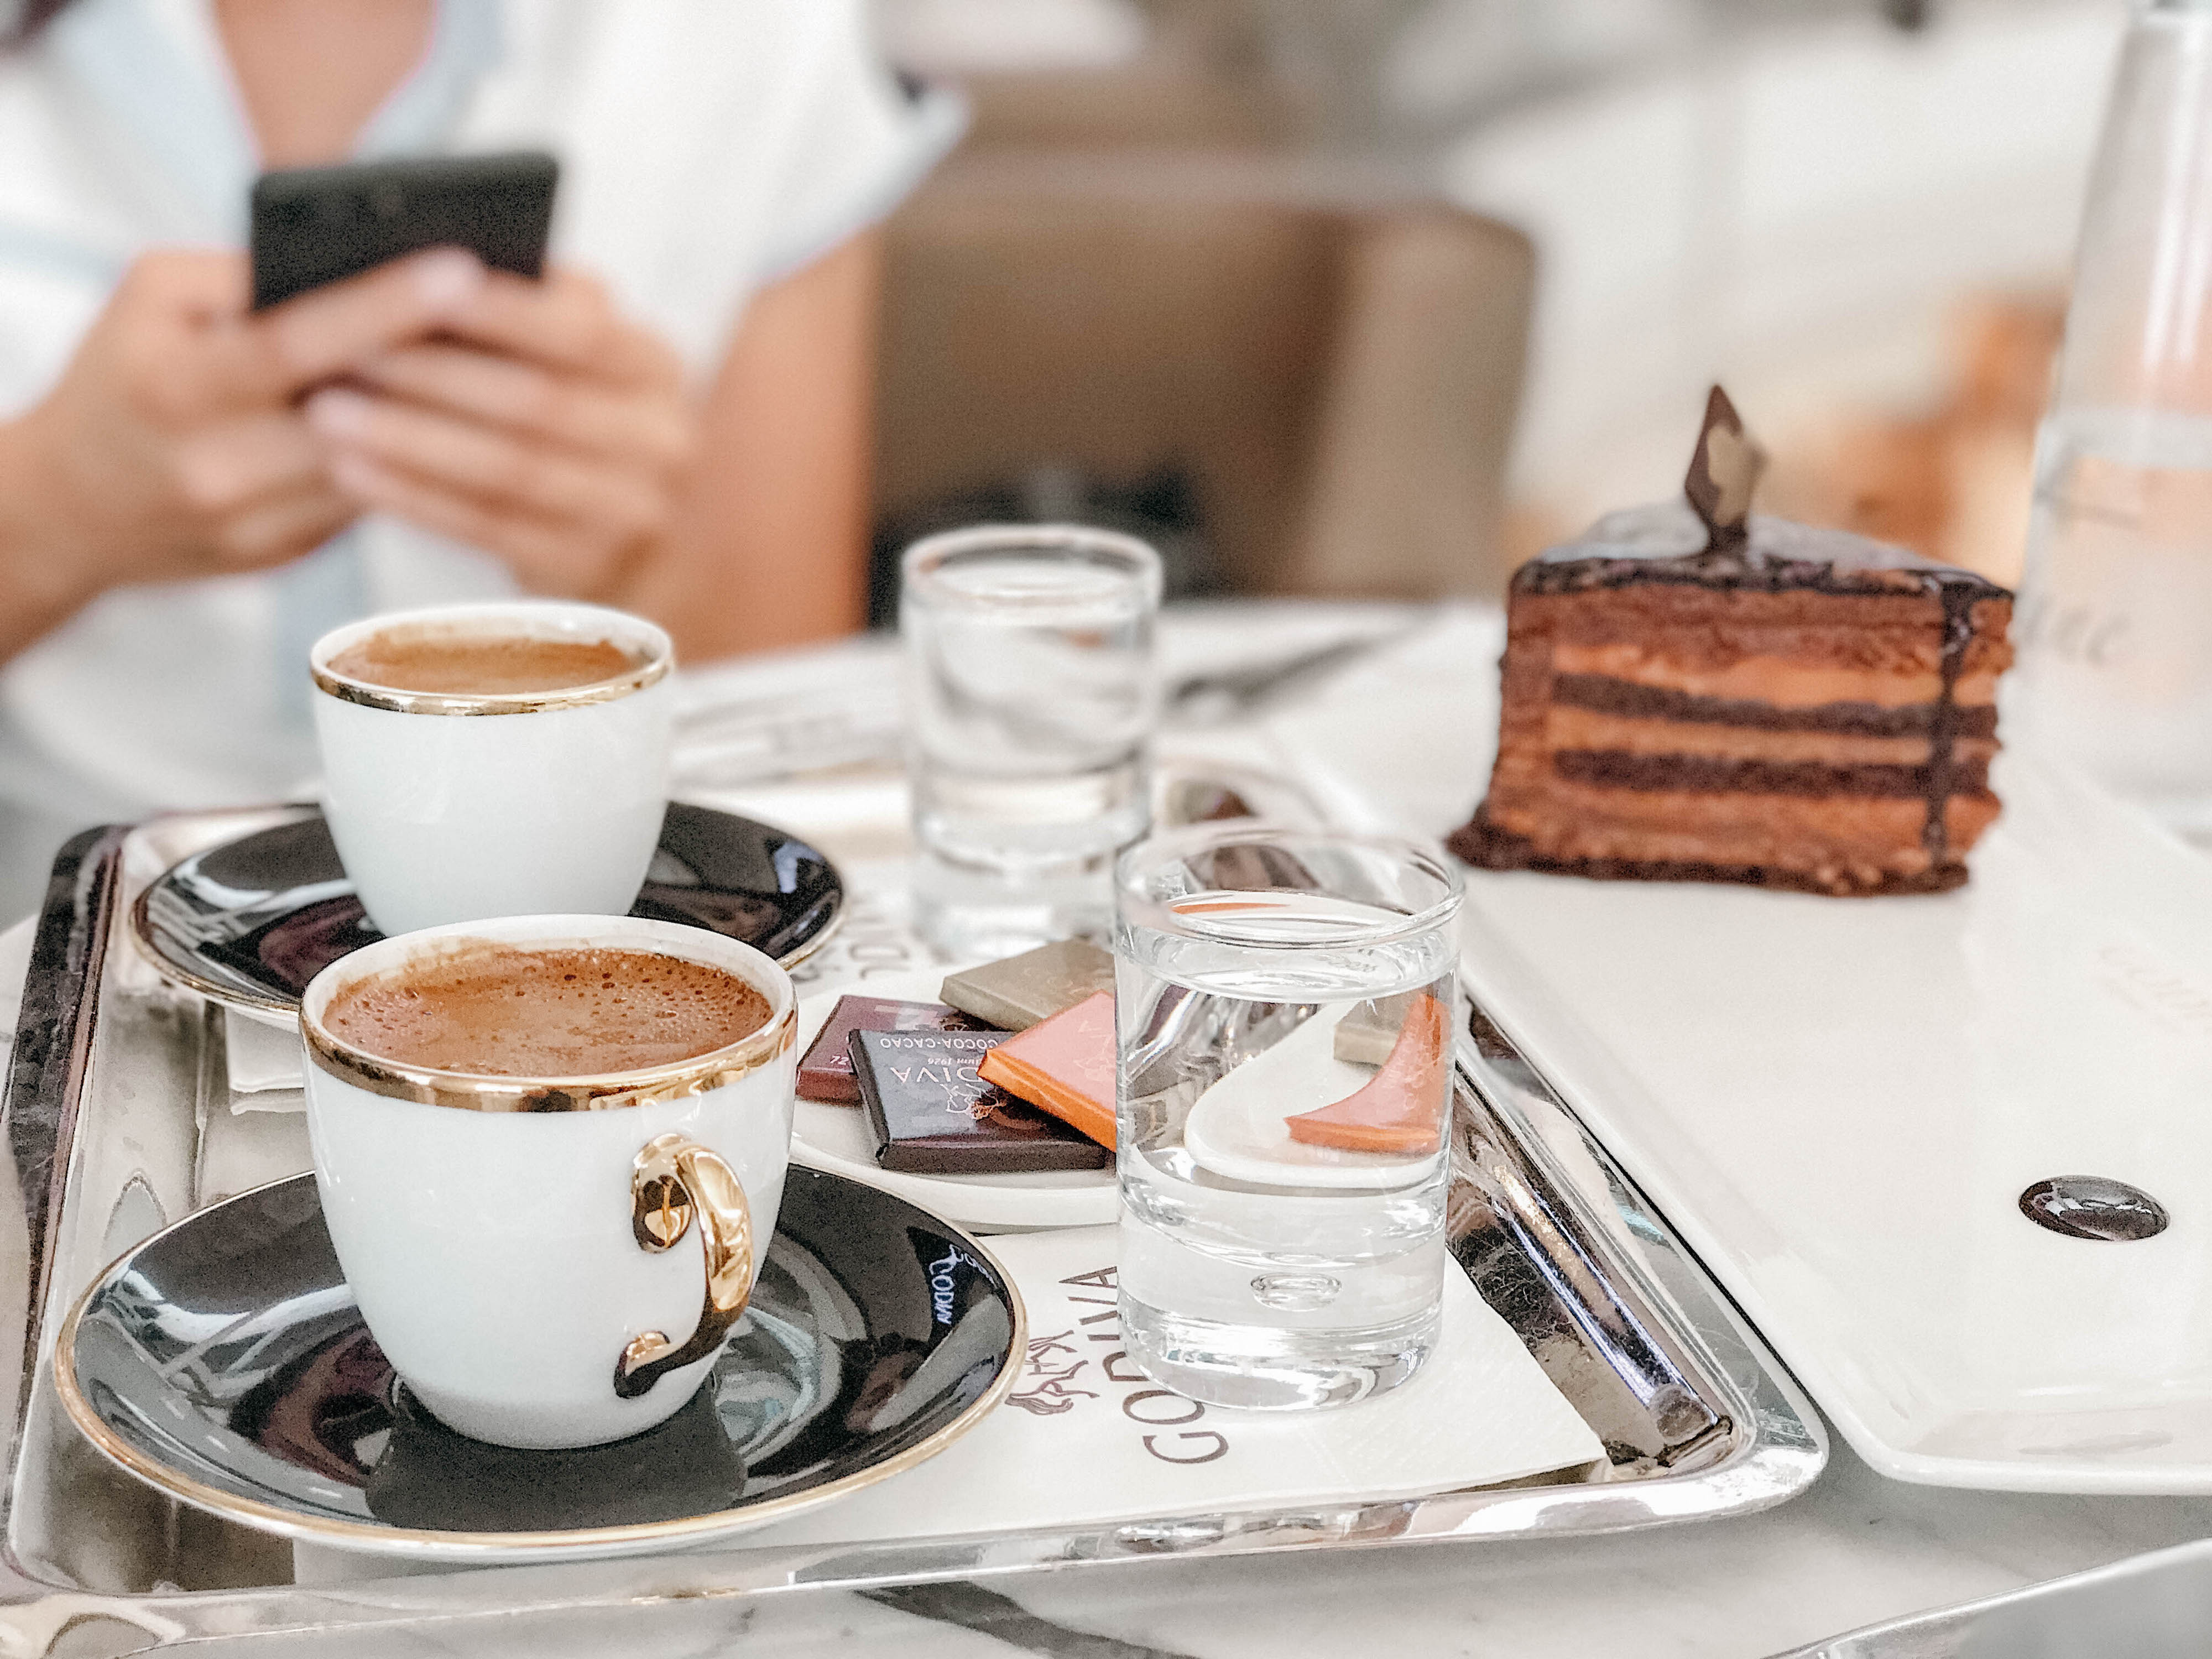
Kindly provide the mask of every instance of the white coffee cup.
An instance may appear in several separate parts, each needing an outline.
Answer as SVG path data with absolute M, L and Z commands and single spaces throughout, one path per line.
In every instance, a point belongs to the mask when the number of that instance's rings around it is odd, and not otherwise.
M 502 1444 L 536 1448 L 590 1445 L 638 1433 L 672 1416 L 698 1389 L 744 1304 L 775 1224 L 787 1164 L 796 1061 L 795 996 L 785 971 L 757 950 L 699 928 L 641 919 L 568 915 L 514 918 L 437 928 L 372 944 L 323 969 L 301 1003 L 309 1131 L 325 1224 L 366 1323 L 400 1376 L 432 1414 L 461 1433 Z M 323 1022 L 332 996 L 357 981 L 483 942 L 636 950 L 708 964 L 739 975 L 769 1000 L 766 1023 L 740 1041 L 692 1060 L 588 1077 L 522 1079 L 395 1064 L 335 1036 Z
M 331 631 L 312 649 L 314 716 L 324 770 L 324 809 L 341 859 L 373 922 L 387 935 L 501 915 L 624 914 L 635 901 L 653 854 L 666 808 L 672 714 L 672 646 L 663 629 L 622 611 L 581 605 L 515 601 L 386 614 Z M 639 665 L 610 679 L 547 691 L 478 695 L 410 691 L 377 684 L 333 671 L 331 659 L 366 638 L 392 631 L 476 633 L 609 642 L 624 650 Z

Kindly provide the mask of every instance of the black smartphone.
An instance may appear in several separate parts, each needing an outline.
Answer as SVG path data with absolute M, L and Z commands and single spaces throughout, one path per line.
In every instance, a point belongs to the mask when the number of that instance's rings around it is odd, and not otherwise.
M 262 309 L 316 287 L 356 275 L 406 253 L 440 245 L 471 249 L 488 265 L 535 278 L 542 270 L 558 171 L 556 158 L 538 151 L 484 155 L 392 160 L 270 172 L 259 177 L 251 192 L 251 248 L 254 309 Z

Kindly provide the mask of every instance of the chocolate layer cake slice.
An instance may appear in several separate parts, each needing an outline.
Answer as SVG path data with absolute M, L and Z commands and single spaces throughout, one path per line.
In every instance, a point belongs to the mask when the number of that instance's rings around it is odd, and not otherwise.
M 1686 489 L 1691 501 L 1609 514 L 1579 542 L 1551 550 L 1517 572 L 1510 593 L 1499 750 L 1486 799 L 1450 844 L 1469 863 L 1613 878 L 1723 880 L 1848 895 L 1944 890 L 1966 880 L 1965 854 L 2000 811 L 1987 775 L 1997 746 L 1995 683 L 2010 662 L 2008 592 L 1978 576 L 1855 536 L 1748 514 L 1761 458 L 1717 387 Z

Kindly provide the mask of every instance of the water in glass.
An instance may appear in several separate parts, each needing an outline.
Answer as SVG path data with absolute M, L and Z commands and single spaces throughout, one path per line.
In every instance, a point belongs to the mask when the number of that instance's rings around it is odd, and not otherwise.
M 2024 743 L 2086 769 L 2191 835 L 2212 835 L 2212 419 L 2148 410 L 2076 409 L 2055 413 L 2042 432 L 2021 629 L 2019 672 L 2010 691 Z
M 1398 844 L 1219 830 L 1160 837 L 1124 856 L 1117 926 L 1121 1327 L 1133 1359 L 1153 1378 L 1189 1397 L 1230 1407 L 1281 1408 L 1344 1403 L 1394 1386 L 1413 1375 L 1435 1341 L 1444 1261 L 1445 1129 L 1455 1005 L 1455 875 L 1437 858 Z M 1316 1110 L 1340 1122 L 1319 1140 L 1301 1139 L 1291 1121 Z

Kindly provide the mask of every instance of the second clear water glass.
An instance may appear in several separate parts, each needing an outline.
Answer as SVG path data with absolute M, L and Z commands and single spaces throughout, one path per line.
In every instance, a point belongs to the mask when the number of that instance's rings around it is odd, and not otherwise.
M 1144 834 L 1149 821 L 1148 747 L 1159 705 L 1152 646 L 1162 583 L 1159 560 L 1152 548 L 1126 535 L 1077 526 L 996 526 L 951 532 L 920 541 L 904 554 L 900 616 L 908 653 L 917 925 L 932 943 L 958 957 L 1005 955 L 1074 933 L 1103 936 L 1111 922 L 1111 867 L 1115 854 Z
M 1118 1165 L 1122 1205 L 1118 1273 L 1121 1330 L 1133 1362 L 1162 1384 L 1201 1402 L 1264 1410 L 1346 1403 L 1393 1388 L 1413 1376 L 1435 1344 L 1445 1262 L 1446 1136 L 1455 1003 L 1457 872 L 1435 851 L 1407 842 L 1245 826 L 1176 831 L 1132 848 L 1117 868 Z

